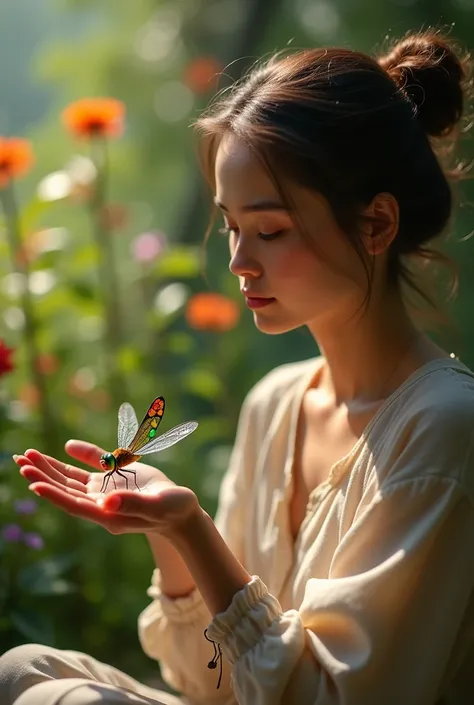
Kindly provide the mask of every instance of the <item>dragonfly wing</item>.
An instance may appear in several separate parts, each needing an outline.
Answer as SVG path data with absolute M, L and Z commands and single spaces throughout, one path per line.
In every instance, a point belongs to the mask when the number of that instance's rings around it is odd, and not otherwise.
M 189 421 L 174 427 L 165 433 L 150 441 L 139 450 L 141 455 L 160 451 L 173 445 L 180 441 L 192 433 L 197 428 L 198 423 L 194 421 Z
M 127 448 L 135 436 L 138 429 L 138 421 L 134 410 L 130 403 L 126 402 L 119 407 L 118 418 L 119 422 L 118 427 L 118 448 Z
M 130 452 L 140 454 L 142 450 L 151 440 L 155 438 L 157 430 L 163 416 L 165 409 L 165 401 L 163 397 L 157 397 L 149 407 L 133 438 L 127 448 Z

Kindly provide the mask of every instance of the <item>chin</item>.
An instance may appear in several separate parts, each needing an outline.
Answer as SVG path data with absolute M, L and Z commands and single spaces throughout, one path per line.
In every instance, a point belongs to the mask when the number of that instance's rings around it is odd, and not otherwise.
M 275 335 L 283 334 L 294 330 L 304 325 L 304 322 L 298 322 L 280 319 L 276 318 L 272 319 L 266 319 L 257 315 L 254 315 L 254 321 L 256 328 L 264 334 Z

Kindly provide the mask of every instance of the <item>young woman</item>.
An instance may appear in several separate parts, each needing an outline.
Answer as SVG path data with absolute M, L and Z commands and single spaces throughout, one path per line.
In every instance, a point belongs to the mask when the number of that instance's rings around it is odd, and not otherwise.
M 157 469 L 136 463 L 140 494 L 118 488 L 97 502 L 102 477 L 30 450 L 15 458 L 32 490 L 70 514 L 101 524 L 112 533 L 139 532 L 146 534 L 156 561 L 148 606 L 138 620 L 144 652 L 160 662 L 164 679 L 183 696 L 179 698 L 145 687 L 123 673 L 84 654 L 36 645 L 19 646 L 0 657 L 0 700 L 3 705 L 85 705 L 95 703 L 165 703 L 265 705 L 462 705 L 472 702 L 474 690 L 474 374 L 448 350 L 440 349 L 415 323 L 408 295 L 421 289 L 415 273 L 432 257 L 430 242 L 447 228 L 452 210 L 450 187 L 437 153 L 459 130 L 468 65 L 439 33 L 429 32 L 407 36 L 379 59 L 344 49 L 316 49 L 275 58 L 258 68 L 199 121 L 205 169 L 229 234 L 230 264 L 259 330 L 273 335 L 307 325 L 322 355 L 273 370 L 250 391 L 243 406 L 230 467 L 222 484 L 218 514 L 214 524 L 190 489 L 176 485 Z M 67 452 L 97 470 L 102 450 L 81 441 L 69 441 Z

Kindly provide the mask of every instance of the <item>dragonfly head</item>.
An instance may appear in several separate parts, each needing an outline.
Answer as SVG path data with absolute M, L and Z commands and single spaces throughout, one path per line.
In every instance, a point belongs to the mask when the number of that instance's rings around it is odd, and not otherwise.
M 111 453 L 104 453 L 100 459 L 100 464 L 104 471 L 113 471 L 116 466 L 116 460 L 115 456 Z

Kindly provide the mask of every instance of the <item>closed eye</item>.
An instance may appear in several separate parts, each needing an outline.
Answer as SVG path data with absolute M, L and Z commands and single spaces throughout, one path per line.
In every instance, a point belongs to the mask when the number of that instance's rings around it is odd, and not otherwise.
M 271 233 L 265 233 L 259 232 L 258 235 L 259 238 L 265 241 L 270 241 L 275 239 L 284 233 L 284 229 L 280 229 Z M 226 235 L 239 232 L 238 228 L 233 228 L 225 226 L 218 230 L 219 234 Z

